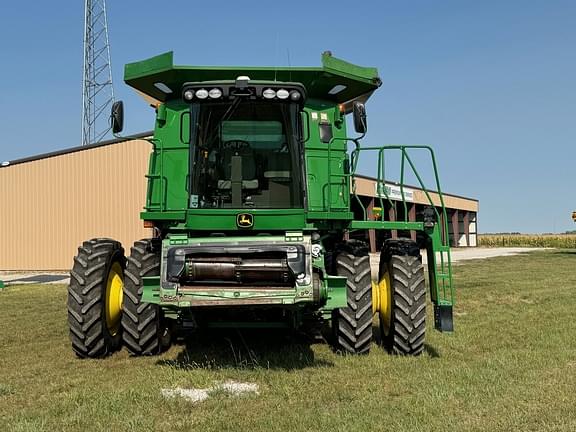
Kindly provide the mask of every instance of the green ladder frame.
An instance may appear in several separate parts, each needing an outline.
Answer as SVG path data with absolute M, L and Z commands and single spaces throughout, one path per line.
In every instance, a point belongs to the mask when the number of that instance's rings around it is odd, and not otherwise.
M 430 239 L 427 249 L 428 269 L 431 301 L 434 305 L 435 327 L 438 331 L 448 332 L 453 331 L 452 309 L 455 302 L 450 250 L 446 207 L 441 189 L 435 155 L 431 147 L 422 145 L 391 145 L 375 147 L 360 147 L 358 140 L 349 140 L 355 143 L 356 147 L 351 154 L 351 172 L 347 175 L 352 187 L 352 194 L 361 207 L 363 214 L 363 220 L 355 220 L 351 222 L 350 229 L 375 229 L 424 231 Z M 378 220 L 368 220 L 367 210 L 356 192 L 356 171 L 361 152 L 378 152 L 378 163 L 377 194 L 381 209 L 385 208 L 384 204 L 386 200 L 394 209 L 396 206 L 385 188 L 385 153 L 400 152 L 401 156 L 400 171 L 400 193 L 404 210 L 404 221 L 386 221 L 383 210 Z M 408 221 L 408 213 L 404 182 L 407 166 L 411 169 L 434 212 L 435 221 L 414 222 Z M 429 153 L 434 173 L 436 191 L 431 191 L 427 188 L 410 155 L 411 151 L 424 151 Z M 440 212 L 432 199 L 431 192 L 438 194 Z

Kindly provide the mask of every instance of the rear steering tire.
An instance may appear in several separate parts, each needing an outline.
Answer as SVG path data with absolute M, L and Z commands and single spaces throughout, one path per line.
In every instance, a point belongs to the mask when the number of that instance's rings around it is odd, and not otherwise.
M 332 317 L 333 334 L 336 349 L 349 354 L 369 354 L 372 337 L 372 293 L 370 260 L 367 246 L 362 242 L 353 240 L 345 243 L 335 255 L 334 265 L 336 274 L 347 278 L 347 307 L 333 310 Z
M 70 274 L 70 282 L 67 301 L 68 321 L 72 347 L 77 356 L 81 358 L 102 358 L 116 351 L 121 348 L 122 329 L 120 324 L 122 297 L 123 275 L 126 262 L 124 255 L 124 250 L 119 242 L 109 239 L 102 238 L 85 241 L 78 249 L 78 254 L 74 258 L 74 264 Z
M 160 252 L 154 245 L 152 240 L 146 239 L 135 242 L 131 250 L 125 273 L 124 295 L 122 321 L 123 333 L 123 341 L 125 346 L 131 354 L 137 356 L 158 354 L 169 347 L 171 338 L 169 329 L 165 324 L 159 305 L 142 302 L 143 286 L 143 276 L 158 276 L 160 272 Z
M 410 240 L 406 239 L 388 240 L 384 245 L 381 255 L 379 281 L 385 280 L 388 287 L 388 299 L 389 305 L 388 314 L 380 314 L 380 326 L 383 345 L 393 354 L 417 356 L 423 352 L 425 339 L 426 299 L 425 277 L 418 246 Z

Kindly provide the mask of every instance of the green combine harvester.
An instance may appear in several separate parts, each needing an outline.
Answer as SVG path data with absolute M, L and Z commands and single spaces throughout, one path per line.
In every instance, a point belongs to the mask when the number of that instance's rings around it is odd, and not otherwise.
M 82 243 L 74 260 L 68 298 L 68 319 L 73 350 L 81 358 L 101 358 L 125 346 L 132 355 L 156 355 L 169 347 L 175 334 L 207 328 L 247 328 L 330 329 L 328 341 L 339 353 L 368 354 L 372 342 L 374 317 L 378 318 L 382 344 L 392 353 L 416 356 L 424 351 L 426 308 L 425 274 L 419 250 L 427 250 L 430 299 L 434 307 L 435 329 L 452 332 L 453 291 L 445 211 L 433 151 L 427 146 L 362 147 L 360 143 L 368 128 L 364 103 L 382 83 L 375 68 L 360 67 L 337 59 L 328 52 L 322 55 L 322 67 L 210 67 L 174 66 L 172 52 L 125 66 L 125 80 L 155 108 L 156 116 L 149 167 L 146 203 L 140 218 L 155 232 L 153 238 L 136 241 L 127 257 L 121 243 L 111 239 L 93 239 Z M 385 159 L 390 152 L 399 155 L 401 180 L 409 170 L 416 177 L 431 204 L 415 220 L 388 220 L 386 207 L 406 206 L 406 200 L 391 199 L 384 180 Z M 379 208 L 367 208 L 356 193 L 356 172 L 361 156 L 378 165 Z M 373 281 L 367 244 L 357 238 L 370 229 L 385 230 L 377 279 Z M 434 200 L 414 165 L 413 152 L 424 153 L 431 159 L 435 177 Z M 123 105 L 118 101 L 112 108 L 113 133 L 122 131 Z M 347 133 L 345 115 L 352 114 L 356 135 Z M 410 231 L 417 232 L 418 242 L 410 240 Z M 401 197 L 405 199 L 403 182 L 400 184 Z

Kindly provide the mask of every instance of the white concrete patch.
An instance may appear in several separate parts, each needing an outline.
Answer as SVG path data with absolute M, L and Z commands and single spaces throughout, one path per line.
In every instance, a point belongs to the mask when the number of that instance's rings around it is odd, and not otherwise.
M 181 397 L 189 401 L 194 403 L 199 402 L 206 400 L 209 396 L 208 389 L 190 389 L 176 388 L 174 389 L 162 389 L 161 394 L 166 398 L 170 398 Z
M 177 387 L 173 389 L 162 389 L 161 394 L 166 398 L 170 398 L 181 397 L 193 403 L 201 402 L 209 398 L 212 393 L 219 391 L 223 391 L 228 393 L 233 396 L 240 396 L 252 393 L 258 395 L 260 394 L 258 385 L 254 383 L 246 383 L 231 381 L 227 381 L 223 383 L 218 383 L 211 387 L 202 389 L 186 389 Z
M 259 388 L 257 384 L 253 383 L 245 383 L 230 381 L 226 381 L 228 382 L 223 383 L 218 386 L 218 389 L 223 390 L 235 396 L 239 396 L 243 394 L 249 393 L 253 393 L 259 396 Z

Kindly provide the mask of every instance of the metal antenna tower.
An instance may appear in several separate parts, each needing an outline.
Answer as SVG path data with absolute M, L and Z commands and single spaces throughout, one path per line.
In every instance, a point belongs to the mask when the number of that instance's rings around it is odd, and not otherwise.
M 110 130 L 108 112 L 114 101 L 110 55 L 110 51 L 105 0 L 85 0 L 85 19 L 83 72 L 82 123 L 82 145 L 87 145 L 101 141 Z

